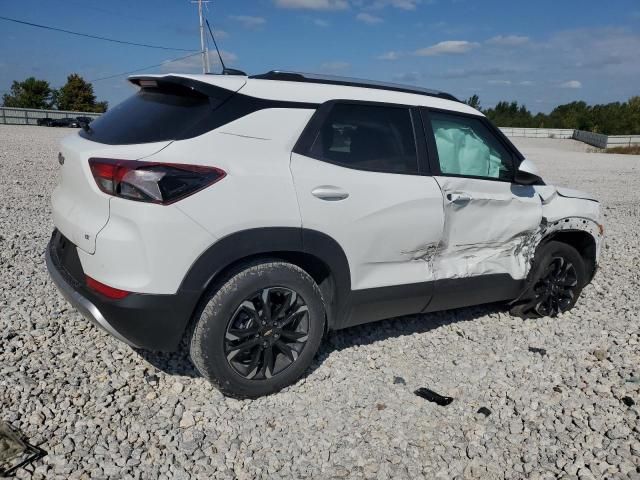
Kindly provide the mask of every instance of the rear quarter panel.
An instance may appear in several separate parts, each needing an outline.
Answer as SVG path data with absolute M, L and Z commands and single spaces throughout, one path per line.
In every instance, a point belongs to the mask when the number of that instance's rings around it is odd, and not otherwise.
M 215 166 L 224 170 L 227 176 L 212 186 L 174 205 L 218 239 L 235 232 L 251 228 L 268 227 L 301 227 L 301 220 L 289 165 L 293 146 L 314 110 L 298 109 L 264 109 L 253 113 L 196 138 L 183 141 L 176 141 L 152 158 L 157 161 Z

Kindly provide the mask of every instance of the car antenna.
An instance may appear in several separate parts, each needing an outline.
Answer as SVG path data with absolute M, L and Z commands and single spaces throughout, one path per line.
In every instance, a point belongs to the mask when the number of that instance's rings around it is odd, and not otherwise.
M 222 73 L 224 75 L 239 75 L 246 76 L 246 73 L 240 70 L 234 69 L 230 69 L 225 66 L 221 53 L 219 49 L 214 35 L 211 27 L 207 18 L 206 24 L 213 41 L 215 47 L 222 67 L 223 68 Z

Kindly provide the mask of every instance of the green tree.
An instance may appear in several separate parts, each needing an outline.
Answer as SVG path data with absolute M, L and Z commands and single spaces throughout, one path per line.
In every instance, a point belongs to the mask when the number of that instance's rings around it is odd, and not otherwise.
M 525 105 L 520 105 L 516 102 L 511 102 L 501 101 L 503 102 L 498 102 L 494 108 L 488 109 L 484 112 L 489 119 L 498 126 L 503 127 L 533 127 L 535 122 L 534 118 Z
M 96 112 L 101 113 L 106 111 L 108 106 L 107 102 L 97 102 L 94 92 L 92 84 L 85 81 L 80 75 L 73 73 L 67 77 L 67 82 L 57 93 L 56 99 L 59 110 L 67 110 L 89 112 Z
M 615 102 L 607 104 L 589 105 L 583 101 L 577 101 L 555 107 L 549 114 L 539 113 L 534 116 L 524 106 L 520 106 L 517 102 L 500 102 L 493 108 L 484 111 L 485 115 L 497 125 L 503 127 L 559 128 L 584 130 L 611 135 L 617 135 L 640 134 L 640 96 L 630 98 L 627 102 Z
M 479 110 L 481 109 L 481 105 L 479 97 L 477 94 L 475 94 L 465 101 L 465 103 L 475 109 Z
M 47 81 L 43 80 L 39 80 L 33 77 L 30 77 L 21 82 L 13 81 L 11 88 L 10 93 L 3 95 L 3 105 L 7 107 L 43 109 L 51 108 L 53 104 L 53 96 L 54 92 Z

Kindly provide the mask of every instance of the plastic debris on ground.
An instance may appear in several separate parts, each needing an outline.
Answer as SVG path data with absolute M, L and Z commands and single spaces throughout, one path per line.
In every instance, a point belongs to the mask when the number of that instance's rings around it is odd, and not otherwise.
M 0 420 L 0 477 L 7 477 L 13 475 L 18 469 L 26 467 L 46 455 L 46 452 L 38 447 L 31 445 L 23 439 L 19 432 L 13 429 L 5 423 Z
M 477 413 L 480 414 L 485 415 L 483 416 L 487 417 L 492 414 L 492 411 L 486 407 L 483 406 L 478 409 Z
M 542 348 L 534 347 L 530 347 L 528 348 L 529 352 L 534 353 L 540 354 L 541 356 L 545 356 L 547 353 L 546 349 Z
M 444 396 L 437 393 L 429 389 L 425 388 L 418 388 L 414 393 L 419 396 L 429 401 L 437 404 L 441 406 L 446 406 L 450 404 L 454 399 L 451 397 Z

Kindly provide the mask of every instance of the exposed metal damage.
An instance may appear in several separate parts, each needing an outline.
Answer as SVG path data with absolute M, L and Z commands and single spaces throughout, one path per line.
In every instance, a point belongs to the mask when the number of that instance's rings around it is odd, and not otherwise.
M 547 186 L 536 187 L 533 196 L 527 192 L 523 203 L 521 192 L 513 192 L 508 201 L 504 196 L 494 200 L 486 198 L 474 199 L 464 205 L 452 202 L 445 203 L 445 221 L 442 240 L 436 244 L 426 244 L 400 253 L 410 256 L 412 261 L 424 261 L 435 279 L 460 278 L 499 273 L 506 273 L 515 279 L 525 279 L 529 274 L 537 248 L 548 237 L 559 231 L 584 231 L 591 235 L 596 243 L 596 255 L 599 255 L 603 236 L 600 220 L 599 204 L 595 201 L 586 212 L 584 199 L 588 199 L 584 193 Z M 526 215 L 537 220 L 536 227 L 513 233 L 513 224 L 524 225 Z M 476 221 L 460 225 L 458 213 L 465 208 L 469 208 L 475 216 Z M 500 210 L 505 214 L 496 222 L 492 210 Z M 483 223 L 477 222 L 478 217 L 488 219 Z M 514 203 L 517 208 L 501 208 Z M 486 238 L 492 241 L 472 241 Z M 559 216 L 573 213 L 577 215 Z M 535 198 L 535 204 L 532 209 L 532 202 Z

